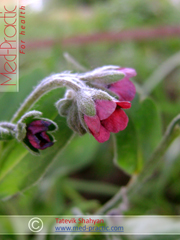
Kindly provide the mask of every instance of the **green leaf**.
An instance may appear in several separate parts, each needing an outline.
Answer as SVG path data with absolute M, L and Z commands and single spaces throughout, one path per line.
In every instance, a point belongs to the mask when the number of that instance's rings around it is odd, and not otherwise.
M 40 156 L 34 156 L 25 149 L 21 143 L 17 143 L 15 140 L 10 142 L 7 146 L 1 159 L 0 182 L 0 197 L 2 198 L 10 196 L 23 191 L 31 186 L 37 182 L 42 177 L 61 150 L 65 145 L 69 139 L 72 133 L 70 129 L 66 126 L 66 120 L 58 117 L 54 120 L 58 123 L 59 129 L 54 135 L 56 139 L 56 143 L 53 146 L 42 151 Z
M 53 146 L 42 151 L 40 156 L 34 156 L 26 150 L 22 143 L 18 143 L 15 139 L 9 142 L 4 142 L 1 153 L 0 164 L 0 197 L 3 198 L 13 195 L 19 192 L 23 191 L 36 183 L 42 177 L 61 150 L 67 143 L 73 132 L 68 128 L 65 118 L 61 118 L 58 114 L 54 104 L 57 100 L 63 96 L 64 90 L 62 89 L 56 89 L 44 95 L 33 107 L 32 110 L 37 110 L 43 113 L 42 117 L 47 118 L 53 120 L 58 124 L 59 130 L 51 135 L 55 136 L 56 141 Z M 32 87 L 30 87 L 29 86 L 31 92 Z M 29 89 L 25 89 L 28 91 Z
M 58 99 L 62 97 L 64 93 L 64 89 L 55 89 L 45 95 L 35 104 L 31 110 L 35 110 L 43 112 L 42 118 L 43 117 L 51 119 L 58 124 L 58 131 L 51 134 L 55 137 L 56 141 L 53 146 L 42 151 L 41 152 L 40 156 L 34 156 L 27 152 L 22 143 L 18 143 L 18 142 L 14 140 L 4 145 L 4 148 L 1 156 L 0 165 L 0 197 L 5 198 L 13 195 L 17 193 L 22 192 L 38 182 L 48 170 L 51 164 L 55 161 L 56 163 L 54 169 L 52 166 L 51 171 L 52 175 L 55 175 L 55 170 L 63 173 L 62 174 L 73 171 L 82 167 L 92 160 L 95 152 L 99 145 L 93 137 L 87 134 L 83 137 L 76 137 L 76 138 L 62 155 L 60 154 L 62 149 L 67 143 L 72 135 L 72 131 L 68 127 L 66 122 L 66 118 L 61 118 L 58 114 L 54 104 Z
M 130 174 L 136 171 L 138 163 L 137 161 L 138 151 L 138 147 L 137 132 L 136 132 L 134 124 L 130 117 L 129 122 L 127 128 L 123 131 L 120 132 L 115 135 L 116 139 L 116 149 L 117 153 L 115 161 L 115 164 L 117 161 L 118 166 Z
M 158 111 L 156 106 L 154 102 L 150 99 L 146 99 L 141 102 L 137 95 L 132 104 L 131 109 L 127 111 L 129 118 L 129 122 L 127 128 L 123 131 L 116 134 L 117 142 L 117 156 L 116 161 L 121 168 L 130 174 L 137 173 L 135 172 L 140 172 L 143 166 L 144 162 L 148 159 L 155 149 L 157 145 L 161 139 L 162 135 L 161 130 L 161 123 Z
M 93 137 L 93 136 L 89 134 L 85 134 L 84 136 L 75 136 L 64 150 L 57 155 L 56 158 L 57 159 L 51 166 L 49 175 L 52 177 L 63 175 L 67 175 L 68 174 L 76 171 L 84 167 L 88 164 L 93 160 L 100 145 Z

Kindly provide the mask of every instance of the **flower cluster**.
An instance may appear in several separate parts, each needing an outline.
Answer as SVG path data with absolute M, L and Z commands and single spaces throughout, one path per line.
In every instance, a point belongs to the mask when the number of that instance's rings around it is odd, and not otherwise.
M 97 89 L 85 87 L 71 98 L 65 98 L 59 101 L 56 105 L 59 111 L 60 115 L 63 115 L 62 110 L 67 113 L 64 115 L 67 116 L 69 127 L 80 134 L 86 132 L 90 132 L 98 142 L 104 142 L 108 140 L 111 132 L 116 133 L 123 130 L 127 127 L 128 121 L 128 117 L 123 109 L 127 109 L 131 107 L 130 101 L 132 101 L 135 95 L 136 91 L 134 84 L 128 79 L 137 75 L 134 69 L 129 68 L 111 67 L 112 66 L 95 69 L 91 72 L 87 73 L 80 78 L 85 81 L 91 83 L 89 84 Z M 122 79 L 117 79 L 120 75 Z M 103 87 L 104 91 L 101 90 Z M 109 76 L 109 79 L 106 77 Z M 115 95 L 117 98 L 116 100 Z
M 66 72 L 53 75 L 43 80 L 33 91 L 21 106 L 19 111 L 15 114 L 14 118 L 17 122 L 16 124 L 7 122 L 0 123 L 0 140 L 9 140 L 15 138 L 20 142 L 22 142 L 30 152 L 37 155 L 40 153 L 39 150 L 43 150 L 53 145 L 55 141 L 53 137 L 49 132 L 56 131 L 58 128 L 55 122 L 49 119 L 41 118 L 42 113 L 34 110 L 27 112 L 25 111 L 29 108 L 45 93 L 59 87 L 67 87 L 67 89 L 64 98 L 59 100 L 56 104 L 56 106 L 60 115 L 66 117 L 68 126 L 75 132 L 81 135 L 85 134 L 87 132 L 93 135 L 96 140 L 101 143 L 108 140 L 111 132 L 116 133 L 125 129 L 128 123 L 128 117 L 123 109 L 127 109 L 131 107 L 131 102 L 135 96 L 136 90 L 134 85 L 130 80 L 130 78 L 136 76 L 136 70 L 129 68 L 122 68 L 118 66 L 104 66 L 82 74 Z
M 85 115 L 84 114 L 84 119 L 91 133 L 95 138 L 98 142 L 103 142 L 108 140 L 110 136 L 110 132 L 116 133 L 123 130 L 127 127 L 128 122 L 128 118 L 126 114 L 122 109 L 126 109 L 131 107 L 131 103 L 127 101 L 116 102 L 103 100 L 97 100 L 96 102 L 95 100 L 96 110 L 96 115 L 92 117 Z
M 118 70 L 122 72 L 126 76 L 121 80 L 116 82 L 105 86 L 106 88 L 118 95 L 119 101 L 113 101 L 97 100 L 95 101 L 96 109 L 96 115 L 92 117 L 88 116 L 84 116 L 85 121 L 91 133 L 95 138 L 99 142 L 103 142 L 108 140 L 110 136 L 110 132 L 116 133 L 123 130 L 127 127 L 128 122 L 128 118 L 126 114 L 122 109 L 127 109 L 131 107 L 130 101 L 132 101 L 135 95 L 136 91 L 134 84 L 128 79 L 131 77 L 136 76 L 136 70 L 129 68 L 119 68 Z

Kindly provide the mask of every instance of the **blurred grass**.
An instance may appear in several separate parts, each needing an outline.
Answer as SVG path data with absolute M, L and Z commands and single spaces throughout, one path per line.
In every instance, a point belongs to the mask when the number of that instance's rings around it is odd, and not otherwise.
M 167 0 L 161 0 L 157 1 L 153 0 L 120 0 L 93 1 L 73 0 L 63 1 L 56 0 L 52 1 L 46 1 L 44 11 L 35 13 L 27 5 L 26 12 L 26 35 L 20 37 L 27 42 L 49 39 L 55 40 L 67 37 L 109 31 L 118 31 L 143 27 L 172 26 L 179 25 L 180 21 L 180 5 L 174 6 Z M 34 85 L 44 77 L 48 75 L 66 70 L 71 70 L 71 65 L 67 63 L 63 57 L 63 52 L 68 52 L 84 66 L 89 69 L 99 66 L 111 64 L 135 68 L 138 74 L 134 81 L 140 84 L 144 83 L 149 76 L 165 61 L 180 50 L 180 41 L 179 37 L 151 40 L 133 41 L 111 43 L 105 42 L 101 42 L 85 45 L 74 45 L 62 46 L 59 42 L 52 46 L 45 46 L 41 48 L 31 49 L 25 48 L 26 55 L 20 55 L 20 93 L 14 93 L 0 94 L 1 102 L 8 102 L 8 112 L 4 104 L 0 105 L 1 120 L 7 120 L 11 118 L 14 112 L 25 97 L 27 93 L 31 91 L 26 83 L 31 81 L 31 86 Z M 102 196 L 90 194 L 84 194 L 73 187 L 68 185 L 68 192 L 65 187 L 70 178 L 67 173 L 62 176 L 51 179 L 48 175 L 36 186 L 28 190 L 20 196 L 16 196 L 0 205 L 0 214 L 62 214 L 71 212 L 72 207 L 78 206 L 85 213 L 90 212 L 94 213 L 103 202 Z M 156 185 L 159 180 L 155 177 L 147 186 L 147 192 L 143 193 L 134 200 L 130 214 L 180 214 L 180 201 L 179 184 L 180 168 L 179 164 L 180 158 L 180 152 L 177 153 L 176 160 L 171 159 L 171 152 L 167 161 L 173 162 L 169 167 L 169 177 L 165 180 L 163 184 Z M 88 173 L 89 179 L 99 181 L 103 179 L 103 183 L 108 182 L 114 184 L 114 187 L 125 185 L 129 178 L 114 167 L 112 160 L 112 142 L 99 146 L 96 157 L 87 158 L 85 163 L 80 167 L 78 172 L 74 171 L 71 176 L 80 180 L 89 180 L 85 173 Z M 161 82 L 151 93 L 150 97 L 154 99 L 161 114 L 161 119 L 163 123 L 163 132 L 171 119 L 180 112 L 180 70 L 177 68 L 170 73 Z M 109 154 L 100 156 L 104 150 L 109 147 Z M 162 176 L 167 170 L 167 168 L 162 168 Z M 104 200 L 108 200 L 111 196 L 104 196 Z M 88 148 L 89 140 L 84 147 Z M 75 239 L 83 239 L 76 236 Z M 11 98 L 11 102 L 7 101 Z

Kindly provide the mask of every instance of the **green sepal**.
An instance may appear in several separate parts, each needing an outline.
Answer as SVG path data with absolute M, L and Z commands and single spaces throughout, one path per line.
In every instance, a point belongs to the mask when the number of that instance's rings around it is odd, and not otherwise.
M 73 103 L 73 100 L 72 99 L 68 99 L 64 98 L 64 99 L 59 100 L 55 105 L 58 110 L 59 115 L 65 117 L 68 115 L 70 108 Z
M 27 138 L 25 138 L 22 143 L 23 143 L 23 144 L 28 151 L 32 154 L 37 156 L 40 155 L 40 151 L 32 146 Z
M 93 91 L 84 90 L 77 92 L 77 102 L 78 110 L 82 112 L 84 114 L 88 116 L 95 116 L 96 114 L 95 102 L 94 101 L 92 98 L 91 93 Z
M 82 125 L 79 117 L 80 110 L 79 112 L 76 104 L 75 102 L 71 107 L 71 108 L 67 117 L 67 121 L 68 125 L 73 131 L 78 133 L 79 135 L 83 135 L 87 132 L 86 131 Z
M 109 84 L 116 82 L 124 78 L 125 75 L 118 69 L 121 67 L 117 66 L 106 66 L 98 68 L 97 68 L 92 71 L 88 72 L 87 72 L 84 74 L 80 75 L 80 79 L 84 80 L 85 81 L 100 83 Z
M 0 140 L 4 141 L 13 139 L 14 138 L 14 134 L 11 130 L 1 127 L 0 128 Z

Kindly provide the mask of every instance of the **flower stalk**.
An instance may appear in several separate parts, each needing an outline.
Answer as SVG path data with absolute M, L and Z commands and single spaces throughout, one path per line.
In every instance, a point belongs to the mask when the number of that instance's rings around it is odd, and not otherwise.
M 14 132 L 6 128 L 4 128 L 0 127 L 0 140 L 7 141 L 5 140 L 10 140 L 14 138 Z
M 40 83 L 25 100 L 17 112 L 16 112 L 11 121 L 14 122 L 15 122 L 27 111 L 36 103 L 38 99 L 42 97 L 43 95 L 52 90 L 61 87 L 68 87 L 74 90 L 75 91 L 79 91 L 82 86 L 86 86 L 84 84 L 80 83 L 80 81 L 70 74 L 69 74 L 65 76 L 65 74 L 57 74 L 47 78 Z
M 8 140 L 13 139 L 15 135 L 15 131 L 16 125 L 8 122 L 0 122 L 0 140 Z

